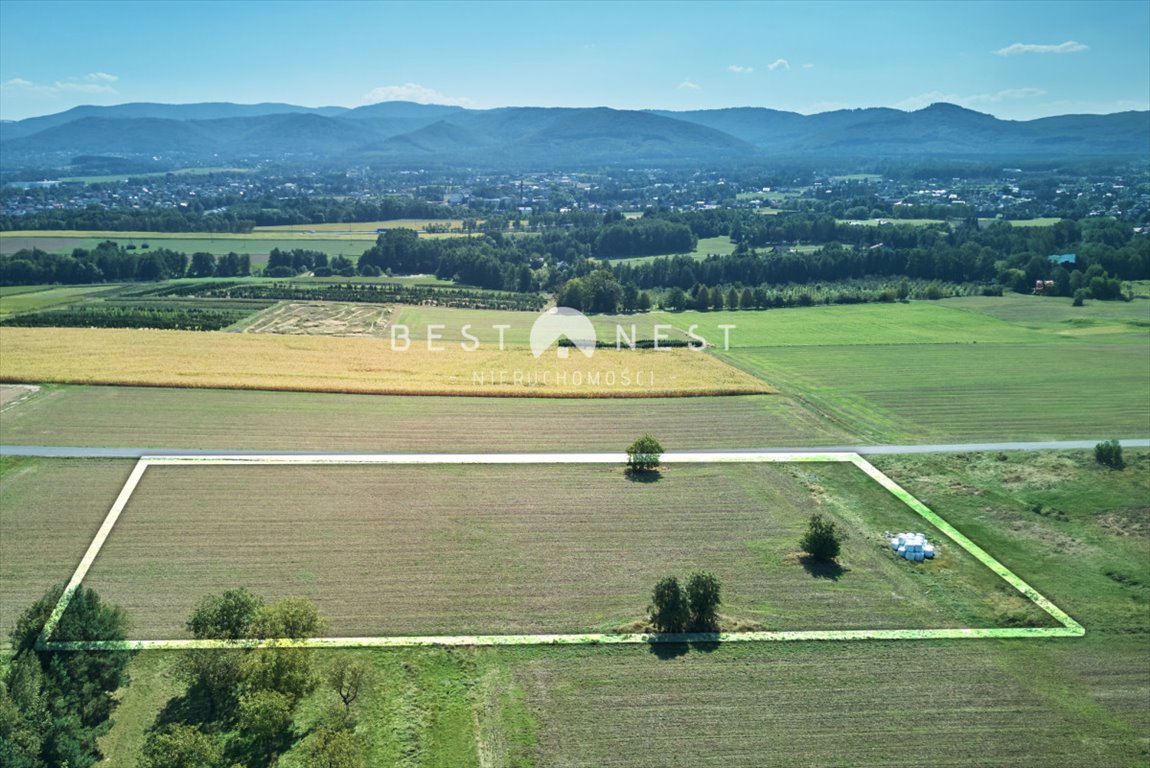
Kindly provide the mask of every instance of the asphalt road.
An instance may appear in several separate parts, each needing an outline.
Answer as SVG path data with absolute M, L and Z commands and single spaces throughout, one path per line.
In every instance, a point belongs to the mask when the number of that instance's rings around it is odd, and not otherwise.
M 958 443 L 911 445 L 864 445 L 717 449 L 698 453 L 723 452 L 766 452 L 770 453 L 831 452 L 851 452 L 863 455 L 1009 451 L 1028 451 L 1093 448 L 1100 440 L 1068 441 Z M 201 455 L 238 455 L 287 456 L 324 454 L 335 455 L 340 452 L 322 451 L 288 451 L 160 448 L 48 446 L 26 445 L 0 445 L 0 456 L 22 456 L 64 458 L 138 458 L 145 455 L 152 456 L 177 455 L 194 456 Z M 1150 439 L 1120 440 L 1123 448 L 1150 448 Z M 362 454 L 366 451 L 355 451 L 347 455 Z

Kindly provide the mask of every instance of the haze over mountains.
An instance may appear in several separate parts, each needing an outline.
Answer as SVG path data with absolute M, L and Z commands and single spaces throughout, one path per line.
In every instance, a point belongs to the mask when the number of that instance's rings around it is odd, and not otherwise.
M 95 155 L 199 165 L 262 160 L 429 167 L 447 165 L 571 168 L 607 165 L 629 166 L 813 158 L 983 159 L 1150 156 L 1150 112 L 1125 112 L 1106 115 L 1070 115 L 1012 122 L 942 102 L 911 113 L 887 108 L 844 110 L 809 115 L 752 107 L 678 112 L 577 108 L 512 107 L 483 110 L 405 102 L 385 102 L 357 108 L 330 107 L 310 108 L 284 104 L 199 103 L 178 105 L 141 103 L 105 107 L 83 106 L 56 114 L 0 124 L 0 153 L 4 169 L 67 165 L 75 155 Z

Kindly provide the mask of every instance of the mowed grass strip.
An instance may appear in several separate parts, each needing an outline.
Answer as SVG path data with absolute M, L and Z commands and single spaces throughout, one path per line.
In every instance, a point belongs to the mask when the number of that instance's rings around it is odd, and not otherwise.
M 0 457 L 0 645 L 7 645 L 8 635 L 21 613 L 53 585 L 67 582 L 102 522 L 131 470 L 134 462 L 121 460 L 61 460 L 51 461 L 14 457 Z
M 796 396 L 869 441 L 922 443 L 1009 440 L 1093 439 L 1105 437 L 1138 438 L 1150 433 L 1150 344 L 1087 344 L 1078 342 L 1065 344 L 846 346 L 795 349 L 775 348 L 719 353 L 723 358 L 777 385 L 786 394 Z
M 918 517 L 849 464 L 803 465 L 698 464 L 669 466 L 657 482 L 631 482 L 618 467 L 595 465 L 534 465 L 149 467 L 85 582 L 135 617 L 133 636 L 144 640 L 182 637 L 181 624 L 201 595 L 243 585 L 270 597 L 302 593 L 317 602 L 333 636 L 574 632 L 613 628 L 644 617 L 652 586 L 661 576 L 707 568 L 723 580 L 725 613 L 777 629 L 917 628 L 995 624 L 1005 605 L 1029 622 L 1050 623 L 959 548 L 942 543 L 942 555 L 934 562 L 914 565 L 892 555 L 882 531 L 924 528 Z M 812 509 L 832 514 L 852 537 L 839 569 L 810 569 L 800 561 L 797 544 Z
M 653 351 L 599 350 L 590 360 L 577 352 L 564 361 L 549 355 L 537 359 L 526 349 L 500 349 L 490 344 L 468 354 L 457 346 L 433 352 L 417 341 L 405 352 L 393 352 L 388 341 L 372 339 L 112 329 L 0 328 L 4 354 L 0 366 L 0 381 L 350 392 L 385 394 L 458 394 L 491 396 L 638 397 L 765 393 L 773 391 L 761 381 L 706 354 L 684 349 Z
M 621 450 L 644 431 L 657 436 L 667 450 L 745 447 L 785 447 L 847 444 L 851 437 L 789 398 L 774 395 L 645 399 L 641 408 L 628 399 L 582 399 L 427 397 L 201 389 L 65 386 L 50 386 L 3 413 L 3 442 L 14 444 L 234 450 L 243 449 L 392 452 L 524 452 Z

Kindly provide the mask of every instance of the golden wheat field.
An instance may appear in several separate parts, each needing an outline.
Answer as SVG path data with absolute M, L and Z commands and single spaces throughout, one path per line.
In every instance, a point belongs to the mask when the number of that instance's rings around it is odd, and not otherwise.
M 441 352 L 429 350 L 425 343 L 414 343 L 405 351 L 394 351 L 388 339 L 262 335 L 129 329 L 43 328 L 0 327 L 0 381 L 343 392 L 348 393 L 574 397 L 633 397 L 771 393 L 771 387 L 708 354 L 681 348 L 643 351 L 600 349 L 589 359 L 574 350 L 567 360 L 558 358 L 555 348 L 536 360 L 527 349 L 486 345 L 470 353 L 446 341 Z

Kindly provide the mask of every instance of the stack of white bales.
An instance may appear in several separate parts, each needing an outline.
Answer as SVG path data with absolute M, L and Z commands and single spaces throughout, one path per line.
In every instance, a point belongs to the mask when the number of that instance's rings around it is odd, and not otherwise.
M 907 533 L 900 533 L 890 539 L 891 548 L 900 556 L 912 561 L 921 561 L 925 559 L 933 559 L 935 555 L 935 548 L 922 533 Z

